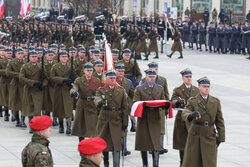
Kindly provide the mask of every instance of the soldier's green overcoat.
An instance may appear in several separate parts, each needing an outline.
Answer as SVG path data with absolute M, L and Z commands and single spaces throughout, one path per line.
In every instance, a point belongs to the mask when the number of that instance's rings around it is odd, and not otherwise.
M 6 74 L 6 68 L 9 61 L 5 58 L 1 59 L 0 60 L 0 105 L 3 106 L 8 107 L 9 99 L 9 89 L 11 78 L 7 77 Z
M 184 111 L 182 113 L 182 117 L 186 122 L 188 115 L 192 112 L 198 112 L 201 116 L 201 118 L 197 120 L 195 118 L 192 122 L 190 127 L 188 131 L 188 135 L 184 153 L 183 167 L 216 167 L 217 163 L 217 153 L 216 140 L 220 142 L 225 142 L 225 128 L 224 121 L 221 109 L 221 105 L 219 99 L 216 98 L 210 95 L 208 97 L 207 104 L 200 94 L 197 94 L 196 96 L 189 99 L 186 106 Z M 204 126 L 193 124 L 193 122 L 200 122 L 204 123 L 206 121 L 209 123 L 215 125 L 208 126 Z M 216 138 L 215 127 L 218 132 L 218 137 Z
M 84 158 L 82 159 L 81 160 L 81 161 L 79 165 L 79 167 L 100 167 L 94 163 L 94 162 L 89 159 L 85 158 Z

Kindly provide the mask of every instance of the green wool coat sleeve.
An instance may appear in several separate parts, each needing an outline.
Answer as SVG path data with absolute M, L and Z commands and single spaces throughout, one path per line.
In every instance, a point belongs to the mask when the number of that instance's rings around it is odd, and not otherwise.
M 56 70 L 54 65 L 51 69 L 50 76 L 50 81 L 56 84 L 62 84 L 63 82 L 64 77 L 63 79 L 63 77 L 59 77 L 55 75 L 55 70 Z
M 25 84 L 31 87 L 34 85 L 34 81 L 36 80 L 33 80 L 26 78 L 25 71 L 25 64 L 24 64 L 21 69 L 20 73 L 19 74 L 19 78 L 20 82 Z
M 218 132 L 219 136 L 218 136 L 217 140 L 221 142 L 225 142 L 225 131 L 224 120 L 222 114 L 220 102 L 219 100 L 218 110 L 217 108 L 217 113 L 215 121 L 216 128 Z
M 11 64 L 10 62 L 7 66 L 6 71 L 6 75 L 11 78 L 19 78 L 19 72 L 14 72 L 12 68 Z
M 193 111 L 193 107 L 190 102 L 192 99 L 192 98 L 188 100 L 187 104 L 182 112 L 182 118 L 184 121 L 188 121 L 187 118 L 192 112 Z

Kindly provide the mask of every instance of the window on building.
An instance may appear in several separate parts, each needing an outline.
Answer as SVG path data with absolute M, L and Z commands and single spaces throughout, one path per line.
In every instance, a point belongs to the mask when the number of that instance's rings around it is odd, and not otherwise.
M 204 12 L 206 8 L 210 11 L 209 12 L 211 11 L 212 0 L 192 0 L 192 8 L 195 8 L 197 13 L 202 13 Z
M 243 13 L 244 5 L 244 0 L 222 0 L 222 7 L 226 12 L 229 6 L 232 12 L 233 13 L 237 14 L 241 14 Z
M 173 7 L 177 7 L 177 12 L 178 12 L 182 13 L 183 11 L 183 0 L 174 0 L 173 3 Z

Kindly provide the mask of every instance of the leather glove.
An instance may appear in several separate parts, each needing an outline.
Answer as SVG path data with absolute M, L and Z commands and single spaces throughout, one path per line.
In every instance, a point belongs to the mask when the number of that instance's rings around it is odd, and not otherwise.
M 216 138 L 216 142 L 217 148 L 218 148 L 221 142 L 217 139 Z
M 125 131 L 127 128 L 127 126 L 123 125 L 122 127 L 122 131 Z
M 177 100 L 176 104 L 176 108 L 184 107 L 184 102 L 186 102 L 182 99 L 178 99 L 180 100 Z
M 102 100 L 98 102 L 97 106 L 101 108 L 102 106 L 106 104 L 106 101 L 107 100 L 103 99 Z
M 143 110 L 147 109 L 146 108 L 146 103 L 144 101 L 143 106 Z
M 36 86 L 41 90 L 44 88 L 43 83 L 37 80 L 35 80 L 33 85 Z
M 190 114 L 189 115 L 187 118 L 190 123 L 194 118 L 199 117 L 199 113 L 198 112 L 194 112 Z
M 68 85 L 72 83 L 72 80 L 69 78 L 64 78 L 63 80 L 63 84 L 64 83 Z
M 168 101 L 165 105 L 165 109 L 168 110 L 170 107 L 170 103 Z M 168 113 L 167 112 L 167 114 L 168 114 Z
M 71 96 L 76 98 L 78 95 L 78 93 L 77 92 L 73 92 L 72 91 Z

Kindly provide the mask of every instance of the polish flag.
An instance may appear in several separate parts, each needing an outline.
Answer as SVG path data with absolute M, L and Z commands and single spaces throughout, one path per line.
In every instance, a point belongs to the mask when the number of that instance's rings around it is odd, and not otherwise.
M 133 104 L 132 107 L 130 115 L 132 116 L 141 118 L 143 113 L 143 105 L 145 102 L 146 106 L 153 107 L 161 107 L 166 105 L 166 103 L 170 103 L 169 113 L 168 118 L 173 118 L 172 103 L 171 103 L 167 100 L 152 100 L 148 101 L 138 101 Z
M 21 17 L 25 17 L 27 14 L 28 16 L 28 14 L 30 10 L 30 0 L 21 0 L 20 7 L 20 15 Z
M 1 0 L 0 3 L 0 17 L 3 18 L 3 13 L 4 15 L 5 9 L 4 0 Z
M 105 55 L 104 60 L 104 70 L 105 72 L 111 70 L 115 69 L 114 68 L 113 60 L 111 50 L 111 46 L 106 40 L 105 45 L 105 49 L 106 51 L 104 57 Z

